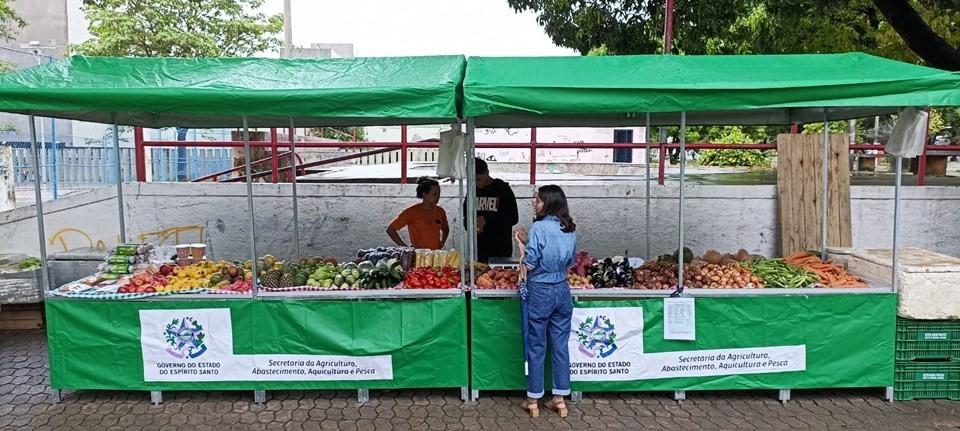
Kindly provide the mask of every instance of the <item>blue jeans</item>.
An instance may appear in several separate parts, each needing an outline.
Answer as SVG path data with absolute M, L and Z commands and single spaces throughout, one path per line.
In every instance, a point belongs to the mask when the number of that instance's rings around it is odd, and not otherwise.
M 527 394 L 529 398 L 540 399 L 544 394 L 544 368 L 548 337 L 552 353 L 552 394 L 562 396 L 570 394 L 570 371 L 568 341 L 570 336 L 573 305 L 567 281 L 551 284 L 527 283 L 527 302 L 522 305 L 526 310 L 527 320 L 526 324 L 525 355 L 528 361 Z

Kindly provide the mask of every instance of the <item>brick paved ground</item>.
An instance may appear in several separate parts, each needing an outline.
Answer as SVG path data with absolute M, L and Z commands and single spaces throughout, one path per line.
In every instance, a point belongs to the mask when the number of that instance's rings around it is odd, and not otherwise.
M 795 392 L 793 400 L 781 406 L 770 392 L 733 392 L 689 393 L 688 400 L 678 405 L 666 393 L 632 394 L 590 394 L 584 402 L 571 406 L 571 415 L 566 421 L 546 411 L 540 419 L 529 419 L 516 406 L 520 399 L 516 394 L 483 394 L 478 405 L 461 404 L 458 391 L 372 391 L 370 403 L 360 406 L 355 401 L 356 392 L 322 392 L 308 391 L 270 392 L 268 402 L 261 407 L 252 403 L 252 392 L 167 392 L 162 406 L 151 406 L 148 393 L 100 391 L 65 393 L 62 404 L 49 404 L 46 346 L 43 331 L 0 332 L 0 430 L 52 429 L 142 429 L 154 431 L 177 430 L 319 430 L 425 430 L 458 429 L 466 430 L 591 429 L 705 429 L 728 430 L 755 429 L 888 429 L 905 430 L 960 429 L 960 402 L 932 401 L 885 403 L 876 390 L 857 392 Z

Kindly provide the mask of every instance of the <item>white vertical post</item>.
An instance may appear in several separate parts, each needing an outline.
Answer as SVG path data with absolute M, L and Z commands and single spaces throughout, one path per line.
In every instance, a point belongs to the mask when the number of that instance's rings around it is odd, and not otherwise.
M 253 200 L 252 179 L 252 157 L 250 145 L 248 121 L 246 116 L 242 117 L 244 149 L 245 153 L 245 167 L 247 202 L 249 218 L 248 222 L 251 262 L 251 268 L 253 275 L 253 283 L 252 288 L 253 296 L 257 297 L 259 293 L 259 281 L 257 263 L 257 252 L 255 238 L 255 216 Z
M 467 118 L 467 155 L 466 159 L 467 165 L 467 238 L 470 251 L 469 269 L 470 279 L 475 282 L 475 268 L 473 264 L 477 259 L 477 229 L 476 206 L 476 183 L 475 142 L 475 120 L 472 118 Z
M 41 173 L 39 151 L 37 143 L 37 137 L 35 119 L 33 115 L 28 115 L 29 126 L 29 130 L 34 171 L 33 173 L 38 236 L 39 242 L 40 257 L 42 264 L 40 273 L 42 278 L 40 282 L 45 294 L 50 289 L 49 282 L 49 272 L 47 258 L 45 229 L 44 225 L 42 196 L 41 185 Z
M 898 292 L 899 286 L 899 254 L 898 250 L 899 244 L 899 231 L 900 207 L 902 175 L 902 157 L 897 155 L 894 159 L 895 163 L 895 172 L 894 203 L 893 229 L 892 252 L 892 287 L 894 292 Z
M 650 152 L 651 148 L 650 139 L 650 112 L 646 113 L 645 134 L 645 222 L 645 259 L 649 260 L 651 257 L 651 184 Z
M 289 117 L 289 127 L 291 154 L 291 164 L 292 178 L 291 183 L 292 187 L 293 207 L 294 237 L 295 249 L 297 258 L 302 257 L 301 250 L 299 224 L 298 198 L 297 183 L 297 171 L 296 167 L 297 163 L 295 136 L 295 126 L 293 117 Z
M 821 213 L 821 259 L 826 260 L 827 256 L 828 216 L 829 194 L 829 146 L 829 133 L 828 108 L 824 108 L 823 112 L 824 124 L 822 158 L 822 167 L 821 171 L 822 181 L 821 194 L 822 192 Z
M 118 125 L 116 119 L 116 114 L 112 114 L 113 120 L 112 129 L 114 145 L 115 159 L 116 164 L 115 169 L 119 215 L 120 243 L 126 242 L 127 240 L 125 225 L 124 205 L 123 200 L 122 175 L 122 170 L 120 153 Z
M 679 212 L 678 223 L 679 227 L 678 240 L 678 284 L 677 293 L 682 292 L 684 285 L 684 254 L 683 250 L 684 246 L 684 196 L 686 155 L 685 150 L 686 113 L 684 110 L 681 115 L 679 138 L 680 142 L 680 165 L 679 188 Z
M 463 234 L 464 231 L 458 228 L 457 243 L 457 248 L 460 252 L 461 258 L 460 272 L 461 282 L 462 286 L 467 286 L 466 268 L 465 264 L 469 264 L 472 268 L 472 262 L 470 259 L 470 252 L 468 249 L 466 235 Z M 461 151 L 457 160 L 457 164 L 464 164 L 461 177 L 457 179 L 458 185 L 458 203 L 457 208 L 461 209 L 465 208 L 464 191 L 467 160 L 467 151 L 465 147 L 461 146 Z M 462 133 L 462 125 L 459 119 L 456 124 L 457 133 Z M 464 217 L 460 224 L 466 227 L 466 217 Z M 466 215 L 467 211 L 462 211 L 461 214 Z

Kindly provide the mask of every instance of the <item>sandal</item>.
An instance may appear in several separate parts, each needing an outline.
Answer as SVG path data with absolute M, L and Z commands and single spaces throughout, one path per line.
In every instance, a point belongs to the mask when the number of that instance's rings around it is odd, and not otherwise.
M 532 400 L 526 399 L 521 403 L 521 407 L 529 413 L 531 417 L 535 418 L 539 417 L 539 406 L 537 400 Z
M 561 418 L 566 418 L 568 415 L 568 410 L 563 400 L 556 401 L 554 400 L 549 400 L 544 406 L 548 409 L 557 412 Z

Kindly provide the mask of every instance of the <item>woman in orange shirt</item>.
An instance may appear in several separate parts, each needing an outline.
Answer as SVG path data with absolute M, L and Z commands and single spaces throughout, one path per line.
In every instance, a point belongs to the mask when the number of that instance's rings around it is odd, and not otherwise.
M 440 184 L 435 180 L 421 177 L 418 181 L 416 191 L 417 197 L 422 199 L 422 202 L 409 207 L 403 211 L 391 222 L 386 231 L 390 238 L 398 245 L 402 247 L 408 246 L 397 232 L 404 227 L 407 227 L 411 245 L 416 248 L 429 249 L 443 249 L 449 234 L 449 227 L 445 211 L 438 205 L 440 194 Z

